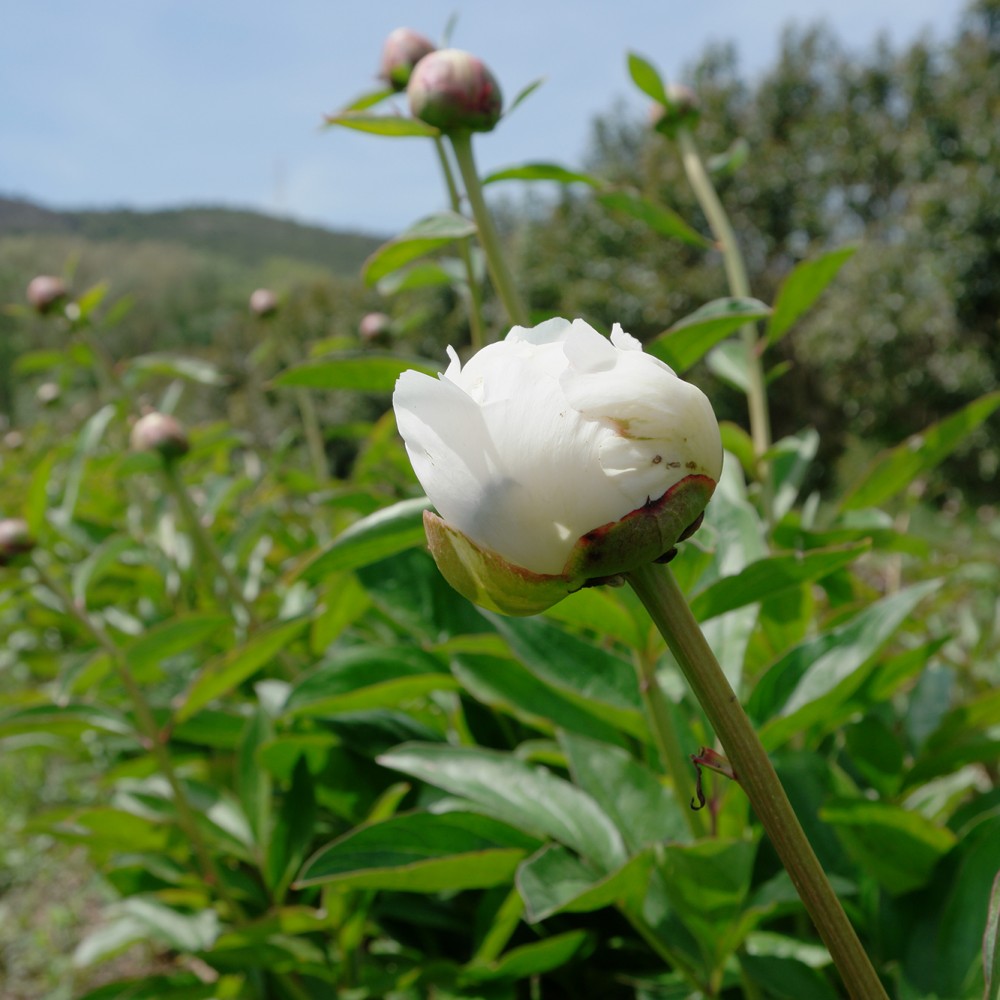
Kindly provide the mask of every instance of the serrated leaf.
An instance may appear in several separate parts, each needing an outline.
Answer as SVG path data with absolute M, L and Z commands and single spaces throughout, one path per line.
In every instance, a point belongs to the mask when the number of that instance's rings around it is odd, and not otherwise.
M 325 124 L 329 127 L 340 126 L 372 134 L 390 137 L 406 137 L 410 136 L 435 137 L 441 135 L 440 130 L 418 119 L 393 115 L 384 115 L 368 114 L 364 109 L 343 111 L 325 118 Z
M 605 871 L 617 869 L 625 858 L 624 845 L 615 827 L 591 797 L 546 769 L 525 764 L 513 756 L 476 747 L 410 743 L 394 749 L 378 758 L 380 765 L 405 773 L 469 800 L 489 814 L 534 836 L 550 837 L 571 848 Z
M 664 361 L 678 372 L 684 372 L 698 361 L 714 346 L 746 325 L 769 315 L 771 310 L 761 301 L 751 298 L 724 298 L 709 302 L 688 316 L 680 320 L 644 346 L 645 350 Z
M 804 261 L 796 266 L 784 281 L 778 292 L 766 335 L 768 343 L 774 343 L 787 333 L 797 320 L 809 310 L 846 262 L 858 249 L 854 246 L 848 246 L 824 254 L 816 258 Z
M 313 583 L 332 573 L 366 566 L 427 542 L 423 526 L 423 512 L 431 507 L 429 501 L 424 497 L 399 502 L 358 520 L 306 563 L 295 575 Z
M 666 237 L 679 239 L 688 244 L 704 248 L 712 246 L 712 242 L 704 237 L 694 229 L 674 210 L 653 202 L 633 192 L 625 191 L 610 191 L 595 194 L 596 200 L 609 209 L 623 212 L 644 223 L 654 231 Z
M 326 390 L 346 390 L 387 393 L 392 391 L 399 376 L 406 370 L 416 370 L 432 376 L 440 372 L 440 366 L 427 360 L 370 353 L 364 354 L 354 353 L 338 357 L 304 362 L 285 370 L 273 378 L 273 385 L 280 387 L 297 387 Z
M 333 882 L 346 887 L 429 893 L 491 887 L 509 883 L 517 866 L 528 852 L 537 848 L 537 839 L 491 817 L 469 812 L 449 812 L 441 814 L 411 813 L 356 828 L 320 850 L 310 858 L 296 881 L 299 887 Z
M 626 59 L 630 76 L 637 87 L 656 102 L 664 106 L 669 106 L 669 102 L 662 79 L 657 69 L 647 59 L 631 51 Z
M 566 185 L 577 183 L 582 183 L 594 188 L 599 188 L 604 185 L 600 179 L 585 173 L 568 169 L 557 164 L 542 162 L 536 162 L 494 171 L 481 180 L 484 185 L 510 180 L 527 181 L 548 181 Z
M 910 437 L 901 444 L 879 456 L 859 481 L 848 491 L 841 504 L 842 509 L 847 510 L 880 505 L 905 488 L 918 476 L 930 470 L 946 458 L 968 435 L 982 424 L 1000 405 L 1000 391 L 995 391 L 973 401 L 949 417 Z

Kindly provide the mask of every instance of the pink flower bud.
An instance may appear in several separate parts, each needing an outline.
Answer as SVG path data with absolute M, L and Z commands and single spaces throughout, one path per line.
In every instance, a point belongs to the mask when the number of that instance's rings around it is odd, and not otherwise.
M 391 332 L 392 326 L 392 320 L 387 314 L 380 312 L 371 312 L 362 317 L 359 326 L 359 333 L 363 341 L 367 343 L 376 343 L 387 340 Z
M 59 400 L 61 393 L 59 385 L 53 382 L 47 382 L 40 385 L 36 391 L 36 400 L 43 406 L 50 406 L 54 404 Z
M 0 520 L 0 566 L 6 566 L 17 556 L 27 553 L 34 548 L 35 544 L 26 521 L 19 518 L 8 518 Z
M 40 314 L 47 314 L 67 297 L 67 287 L 61 278 L 50 275 L 39 275 L 32 279 L 28 285 L 26 294 L 29 304 Z
M 434 44 L 424 36 L 408 28 L 400 27 L 391 32 L 384 44 L 381 57 L 379 77 L 397 92 L 405 90 L 414 67 L 421 59 L 435 50 Z
M 176 459 L 187 453 L 190 446 L 185 430 L 179 421 L 171 415 L 154 411 L 142 416 L 133 426 L 130 437 L 131 448 L 136 451 L 156 451 L 166 459 Z
M 496 79 L 482 61 L 466 52 L 454 49 L 436 50 L 421 60 L 412 73 L 407 89 L 411 111 L 414 116 L 446 133 L 466 131 L 491 131 L 499 120 L 502 108 L 502 95 Z
M 275 313 L 278 307 L 278 299 L 274 292 L 266 288 L 258 288 L 250 295 L 249 305 L 251 312 L 258 316 L 263 317 L 269 316 Z

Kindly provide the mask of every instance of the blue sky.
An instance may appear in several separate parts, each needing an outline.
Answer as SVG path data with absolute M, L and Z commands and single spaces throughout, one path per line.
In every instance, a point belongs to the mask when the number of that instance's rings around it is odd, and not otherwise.
M 482 170 L 534 160 L 578 164 L 586 148 L 591 120 L 622 98 L 630 109 L 644 105 L 626 76 L 625 54 L 633 49 L 655 62 L 668 78 L 679 78 L 710 42 L 736 41 L 745 73 L 758 75 L 774 60 L 782 27 L 825 21 L 854 51 L 866 51 L 881 31 L 899 46 L 926 32 L 940 41 L 953 33 L 965 0 L 840 0 L 836 3 L 801 0 L 636 0 L 422 0 L 417 4 L 386 0 L 286 0 L 283 4 L 238 0 L 7 0 L 0 37 L 0 194 L 26 196 L 56 207 L 167 207 L 185 204 L 224 204 L 258 209 L 339 228 L 389 233 L 442 206 L 443 194 L 432 151 L 422 140 L 395 141 L 319 127 L 322 117 L 372 86 L 383 38 L 396 26 L 409 25 L 436 39 L 453 13 L 459 16 L 451 42 L 484 58 L 509 98 L 540 75 L 547 83 L 476 147 Z

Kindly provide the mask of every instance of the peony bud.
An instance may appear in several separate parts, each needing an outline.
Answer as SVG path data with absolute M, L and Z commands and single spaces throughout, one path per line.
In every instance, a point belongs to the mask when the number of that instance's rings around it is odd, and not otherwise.
M 698 124 L 701 112 L 700 103 L 692 90 L 686 86 L 679 84 L 671 84 L 665 89 L 669 104 L 665 106 L 657 104 L 652 106 L 650 114 L 651 123 L 656 130 L 672 138 L 680 127 L 692 129 Z
M 466 52 L 454 49 L 436 50 L 420 60 L 412 73 L 407 89 L 411 112 L 416 117 L 446 133 L 466 131 L 491 131 L 501 116 L 502 98 L 499 86 L 493 75 L 479 59 Z
M 278 299 L 274 292 L 266 288 L 258 288 L 250 295 L 249 305 L 251 312 L 258 316 L 263 317 L 269 316 L 275 313 L 278 307 Z
M 363 316 L 359 324 L 359 333 L 362 340 L 367 343 L 376 343 L 388 340 L 392 327 L 392 320 L 387 314 L 380 312 L 371 312 Z
M 401 27 L 392 31 L 384 43 L 378 76 L 396 92 L 405 91 L 415 65 L 424 57 L 434 51 L 436 47 L 428 38 L 408 28 Z
M 53 382 L 45 382 L 38 386 L 35 395 L 39 404 L 43 406 L 51 406 L 58 402 L 61 395 L 61 390 L 58 384 Z
M 17 556 L 31 551 L 35 547 L 35 542 L 31 535 L 27 522 L 19 518 L 0 519 L 0 566 L 6 566 Z
M 29 304 L 40 314 L 45 315 L 51 311 L 67 297 L 67 287 L 61 278 L 49 275 L 39 275 L 32 279 L 28 285 L 26 294 Z
M 171 415 L 154 411 L 146 414 L 134 423 L 130 437 L 131 448 L 136 451 L 157 451 L 167 460 L 179 458 L 188 452 L 190 446 L 185 430 L 179 421 Z
M 443 574 L 461 593 L 482 606 L 509 614 L 536 614 L 584 585 L 604 582 L 670 553 L 698 524 L 721 473 L 722 451 L 719 427 L 708 399 L 616 325 L 609 341 L 581 320 L 553 319 L 532 329 L 515 327 L 503 342 L 485 347 L 462 366 L 453 350 L 449 367 L 439 380 L 410 370 L 397 380 L 394 401 L 397 423 L 418 479 L 439 513 L 424 515 L 430 548 Z

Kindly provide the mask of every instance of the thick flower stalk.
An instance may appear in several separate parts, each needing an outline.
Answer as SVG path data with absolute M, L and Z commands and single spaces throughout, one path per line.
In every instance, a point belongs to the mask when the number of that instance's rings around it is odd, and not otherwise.
M 438 380 L 409 370 L 397 381 L 394 404 L 399 428 L 416 474 L 438 513 L 424 517 L 432 553 L 449 582 L 477 604 L 509 614 L 535 614 L 585 585 L 607 581 L 665 555 L 698 523 L 722 470 L 720 430 L 708 399 L 659 360 L 643 352 L 640 343 L 616 325 L 609 340 L 581 320 L 554 319 L 533 328 L 514 327 L 504 341 L 480 350 L 463 366 L 453 350 L 449 367 Z

